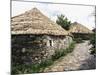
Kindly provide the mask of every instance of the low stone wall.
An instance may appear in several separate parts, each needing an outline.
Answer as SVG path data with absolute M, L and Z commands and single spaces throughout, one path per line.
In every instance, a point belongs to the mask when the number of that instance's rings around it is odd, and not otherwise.
M 41 61 L 51 58 L 51 56 L 55 54 L 55 50 L 58 50 L 67 48 L 72 41 L 72 38 L 68 36 L 55 36 L 39 35 L 12 35 L 12 64 L 30 64 L 41 63 Z

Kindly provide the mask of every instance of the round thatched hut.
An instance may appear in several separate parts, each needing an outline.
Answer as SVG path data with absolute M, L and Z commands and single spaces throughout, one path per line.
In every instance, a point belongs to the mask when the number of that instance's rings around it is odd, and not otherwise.
M 73 36 L 73 38 L 78 39 L 89 40 L 90 40 L 91 36 L 92 38 L 93 33 L 94 32 L 83 25 L 77 22 L 73 22 L 75 23 L 72 23 L 69 31 Z M 80 41 L 81 40 L 79 40 L 79 41 Z
M 65 49 L 67 48 L 69 44 L 72 40 L 70 36 L 66 36 L 68 35 L 68 32 L 65 30 L 59 25 L 58 25 L 52 21 L 47 17 L 40 12 L 37 8 L 33 8 L 32 10 L 27 11 L 24 13 L 17 16 L 11 18 L 11 24 L 12 22 L 11 26 L 12 42 L 12 56 L 16 56 L 20 56 L 20 58 L 16 58 L 16 59 L 13 57 L 12 59 L 17 61 L 18 60 L 20 60 L 21 63 L 34 63 L 36 62 L 40 63 L 42 58 L 43 59 L 50 58 L 50 56 L 52 56 L 55 52 L 55 50 Z

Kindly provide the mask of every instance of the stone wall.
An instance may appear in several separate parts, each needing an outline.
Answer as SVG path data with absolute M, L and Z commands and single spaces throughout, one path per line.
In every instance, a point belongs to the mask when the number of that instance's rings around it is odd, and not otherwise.
M 51 57 L 55 52 L 55 50 L 59 50 L 67 48 L 72 41 L 72 38 L 68 36 L 56 36 L 40 35 L 12 35 L 12 64 L 18 63 L 21 64 L 30 64 L 41 63 L 42 60 L 43 62 L 43 60 L 51 58 Z

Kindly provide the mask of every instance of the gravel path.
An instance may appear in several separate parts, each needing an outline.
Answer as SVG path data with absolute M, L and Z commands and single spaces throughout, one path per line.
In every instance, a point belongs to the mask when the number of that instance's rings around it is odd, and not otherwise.
M 45 69 L 44 72 L 49 72 L 64 71 L 69 71 L 78 70 L 82 70 L 95 69 L 96 65 L 95 67 L 95 63 L 96 61 L 94 56 L 89 54 L 89 50 L 91 47 L 91 45 L 88 45 L 89 41 L 86 41 L 83 43 L 76 44 L 75 48 L 73 52 L 61 58 L 54 62 L 54 64 Z

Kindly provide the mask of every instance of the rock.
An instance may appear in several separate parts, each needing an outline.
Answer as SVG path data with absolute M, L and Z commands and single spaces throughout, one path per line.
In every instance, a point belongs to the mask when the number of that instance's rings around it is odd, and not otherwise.
M 35 59 L 36 60 L 38 60 L 37 56 Z

